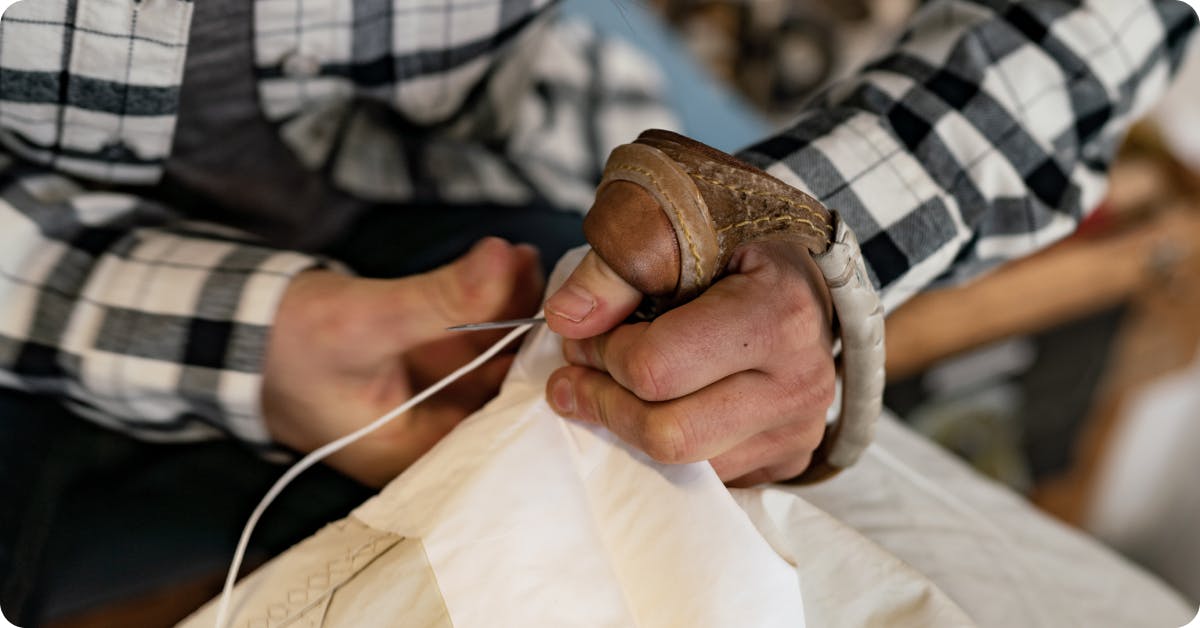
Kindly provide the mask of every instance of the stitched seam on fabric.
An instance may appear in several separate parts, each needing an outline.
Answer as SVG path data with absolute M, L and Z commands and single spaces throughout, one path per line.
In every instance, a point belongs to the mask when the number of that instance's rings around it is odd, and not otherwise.
M 785 196 L 775 194 L 760 192 L 749 188 L 745 188 L 730 184 L 718 179 L 710 177 L 697 173 L 689 173 L 693 177 L 700 180 L 733 192 L 745 194 L 745 195 L 779 201 L 795 209 L 811 212 L 813 216 L 819 220 L 824 228 L 828 228 L 828 223 L 824 217 L 819 212 L 809 205 L 799 203 Z
M 118 124 L 113 141 L 116 146 L 124 146 L 124 127 L 127 113 L 132 71 L 134 63 L 133 59 L 135 42 L 134 38 L 129 38 L 126 53 L 126 65 L 122 91 L 120 111 L 118 115 Z M 141 7 L 135 7 L 131 16 L 130 33 L 135 35 Z M 115 160 L 109 162 L 106 176 L 112 180 L 117 165 Z
M 728 225 L 718 230 L 717 233 L 720 234 L 736 228 L 754 225 L 766 222 L 797 222 L 808 226 L 815 235 L 825 238 L 829 236 L 827 232 L 806 218 L 798 217 L 787 215 L 781 216 L 773 216 L 747 220 L 741 222 Z
M 390 539 L 390 535 L 382 534 L 371 538 L 354 549 L 348 549 L 337 557 L 326 562 L 322 569 L 310 574 L 303 584 L 289 588 L 279 599 L 283 600 L 268 605 L 266 616 L 249 617 L 246 625 L 250 626 L 255 620 L 278 621 L 285 621 L 309 610 L 308 606 L 311 602 L 313 593 L 317 594 L 317 599 L 331 594 L 343 583 L 333 584 L 339 574 L 334 574 L 334 565 L 345 562 L 348 566 L 349 578 L 366 565 L 361 565 L 356 569 L 355 560 L 368 556 L 373 560 L 380 554 L 377 550 L 380 543 Z M 312 578 L 322 576 L 326 579 L 322 584 L 316 585 L 312 584 Z M 280 618 L 272 615 L 271 610 L 282 609 L 283 614 Z M 297 596 L 300 601 L 293 601 L 293 595 Z
M 693 238 L 678 208 L 672 203 L 671 208 L 677 217 L 677 221 L 684 234 L 686 240 L 691 254 L 695 262 L 694 279 L 698 284 L 701 283 L 700 271 L 702 263 Z M 665 199 L 666 195 L 661 185 L 655 175 L 650 170 L 636 166 L 626 164 L 617 165 L 617 170 L 625 170 L 641 174 L 649 179 L 651 183 L 662 197 Z

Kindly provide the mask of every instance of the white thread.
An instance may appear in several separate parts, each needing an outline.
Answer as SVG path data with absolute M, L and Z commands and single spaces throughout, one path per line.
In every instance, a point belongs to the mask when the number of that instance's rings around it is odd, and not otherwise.
M 225 626 L 232 592 L 251 535 L 261 516 L 270 504 L 295 477 L 324 458 L 340 450 L 367 435 L 421 403 L 447 386 L 474 370 L 493 357 L 502 349 L 531 328 L 531 323 L 516 328 L 473 360 L 402 404 L 363 427 L 313 451 L 289 468 L 273 485 L 252 513 L 244 528 L 236 549 L 220 598 L 215 626 L 219 628 Z

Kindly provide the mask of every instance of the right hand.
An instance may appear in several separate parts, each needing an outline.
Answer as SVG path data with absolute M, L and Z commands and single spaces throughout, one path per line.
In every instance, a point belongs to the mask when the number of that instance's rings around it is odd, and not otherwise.
M 735 248 L 721 278 L 697 297 L 647 322 L 625 323 L 644 298 L 637 284 L 648 294 L 670 294 L 680 276 L 679 241 L 658 200 L 636 185 L 619 181 L 603 187 L 585 223 L 585 232 L 595 248 L 544 305 L 549 328 L 564 337 L 563 355 L 569 365 L 554 372 L 547 382 L 547 399 L 561 416 L 601 424 L 660 463 L 684 463 L 708 460 L 722 480 L 735 487 L 793 478 L 806 470 L 824 435 L 826 412 L 834 399 L 835 371 L 832 350 L 832 302 L 822 274 L 805 245 L 783 238 L 751 240 Z M 606 248 L 608 262 L 599 254 Z
M 393 280 L 360 279 L 324 270 L 305 271 L 292 281 L 279 307 L 269 341 L 263 374 L 262 407 L 268 430 L 279 443 L 305 453 L 364 426 L 480 354 L 506 332 L 447 332 L 446 327 L 456 324 L 530 316 L 536 311 L 544 285 L 535 249 L 527 245 L 513 245 L 496 238 L 486 238 L 456 262 L 431 272 Z M 494 359 L 404 415 L 327 459 L 327 464 L 368 485 L 382 486 L 421 456 L 456 425 L 494 396 L 513 359 L 511 351 Z

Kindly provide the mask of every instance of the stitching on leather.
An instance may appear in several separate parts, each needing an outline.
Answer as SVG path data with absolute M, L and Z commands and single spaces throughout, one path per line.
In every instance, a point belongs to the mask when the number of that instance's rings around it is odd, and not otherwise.
M 720 234 L 732 229 L 754 225 L 765 222 L 798 222 L 808 226 L 812 230 L 814 234 L 820 237 L 828 237 L 827 231 L 818 226 L 809 220 L 805 218 L 786 215 L 780 216 L 771 216 L 748 220 L 728 225 L 718 230 L 717 233 Z
M 761 192 L 750 188 L 746 188 L 727 183 L 721 180 L 694 172 L 690 172 L 690 176 L 705 182 L 733 192 L 772 200 L 776 200 L 796 209 L 808 211 L 822 223 L 823 228 L 828 228 L 828 223 L 824 216 L 809 205 L 799 203 L 785 196 Z
M 678 208 L 671 202 L 671 208 L 677 218 L 677 222 L 684 233 L 691 254 L 695 262 L 694 279 L 697 284 L 701 283 L 700 271 L 702 263 L 693 238 Z M 648 178 L 651 183 L 665 200 L 668 197 L 653 172 L 647 169 L 627 164 L 618 164 L 617 169 L 638 173 Z

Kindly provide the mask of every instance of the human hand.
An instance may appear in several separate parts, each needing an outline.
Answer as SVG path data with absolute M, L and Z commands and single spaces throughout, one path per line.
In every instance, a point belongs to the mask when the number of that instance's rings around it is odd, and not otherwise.
M 792 478 L 804 471 L 824 434 L 826 412 L 834 397 L 835 375 L 831 345 L 831 302 L 820 271 L 804 247 L 781 241 L 747 243 L 735 251 L 723 277 L 694 300 L 665 313 L 649 323 L 622 324 L 643 297 L 591 251 L 567 282 L 546 301 L 547 325 L 565 338 L 562 350 L 570 366 L 557 370 L 547 382 L 547 399 L 561 416 L 602 424 L 661 463 L 681 463 L 709 460 L 721 479 L 733 487 Z
M 514 246 L 496 238 L 487 238 L 454 263 L 428 273 L 394 280 L 361 279 L 321 269 L 298 274 L 284 294 L 270 335 L 263 374 L 262 405 L 268 430 L 278 442 L 305 453 L 363 426 L 482 353 L 505 332 L 447 333 L 446 326 L 470 322 L 528 316 L 536 310 L 543 288 L 536 250 L 527 245 Z M 380 487 L 415 461 L 456 425 L 494 396 L 512 361 L 512 354 L 502 354 L 409 412 L 327 459 L 327 464 L 364 483 Z

